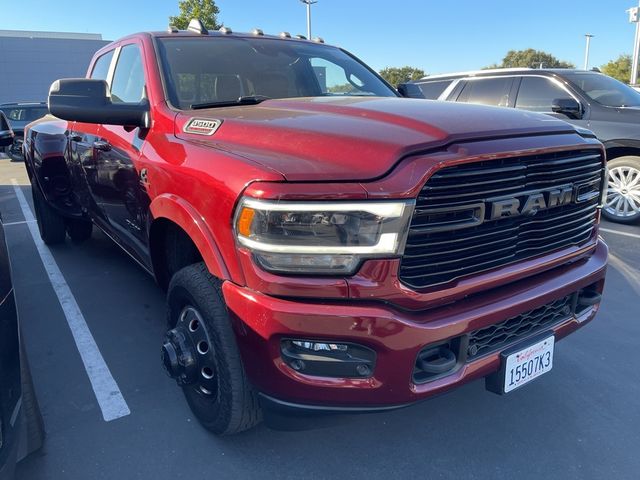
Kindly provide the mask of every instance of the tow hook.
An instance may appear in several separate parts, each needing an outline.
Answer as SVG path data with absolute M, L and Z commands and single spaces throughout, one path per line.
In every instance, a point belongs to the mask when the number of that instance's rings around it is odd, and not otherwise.
M 419 368 L 428 374 L 433 375 L 437 375 L 442 374 L 451 370 L 456 366 L 457 359 L 455 353 L 446 345 L 442 345 L 423 350 L 418 354 L 417 364 Z
M 166 333 L 162 348 L 162 360 L 165 371 L 172 378 L 176 380 L 179 385 L 183 386 L 190 385 L 196 382 L 198 378 L 198 369 L 195 352 L 195 348 L 186 332 L 180 327 L 170 330 Z

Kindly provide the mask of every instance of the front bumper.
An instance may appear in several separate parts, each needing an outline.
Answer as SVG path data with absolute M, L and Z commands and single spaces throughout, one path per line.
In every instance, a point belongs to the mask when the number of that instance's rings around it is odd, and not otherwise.
M 266 404 L 297 410 L 320 411 L 373 411 L 401 407 L 444 392 L 475 379 L 484 377 L 498 370 L 500 363 L 500 350 L 466 363 L 452 373 L 425 383 L 413 383 L 412 374 L 418 352 L 427 345 L 438 343 L 516 316 L 593 285 L 600 294 L 604 285 L 608 248 L 600 239 L 592 255 L 534 276 L 479 294 L 475 294 L 455 303 L 424 311 L 406 311 L 378 302 L 352 301 L 327 303 L 271 297 L 230 282 L 223 284 L 224 296 L 231 314 L 245 369 L 252 383 L 263 396 Z M 292 370 L 281 358 L 281 338 L 301 338 L 321 341 L 350 342 L 367 346 L 377 352 L 377 364 L 371 378 L 340 378 L 308 376 Z M 572 316 L 551 328 L 558 340 L 580 328 L 595 316 L 600 305 L 595 305 L 577 316 Z

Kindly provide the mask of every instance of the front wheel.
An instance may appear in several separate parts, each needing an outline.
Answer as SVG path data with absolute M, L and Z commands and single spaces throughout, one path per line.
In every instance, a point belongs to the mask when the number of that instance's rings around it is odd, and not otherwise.
M 228 313 L 220 289 L 220 282 L 209 273 L 203 262 L 182 268 L 171 279 L 168 290 L 169 328 L 162 349 L 162 359 L 167 372 L 182 388 L 190 408 L 203 426 L 219 436 L 241 432 L 258 424 L 262 417 L 256 393 L 246 377 Z
M 620 223 L 631 224 L 640 221 L 640 157 L 626 156 L 617 158 L 608 162 L 608 188 L 607 197 L 602 212 L 605 218 L 611 221 Z

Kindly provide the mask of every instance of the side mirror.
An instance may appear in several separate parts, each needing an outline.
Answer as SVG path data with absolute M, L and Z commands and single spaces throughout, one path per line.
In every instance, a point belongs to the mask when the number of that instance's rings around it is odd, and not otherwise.
M 0 112 L 0 147 L 4 147 L 9 146 L 13 144 L 14 137 L 14 133 L 10 126 L 9 122 L 3 112 Z
M 401 96 L 407 98 L 425 98 L 421 90 L 418 85 L 410 83 L 403 83 L 398 85 L 397 89 Z
M 146 100 L 137 104 L 123 103 L 112 103 L 107 82 L 103 80 L 81 78 L 83 79 L 64 79 L 56 80 L 51 86 L 48 99 L 49 110 L 52 115 L 65 120 L 99 124 L 116 125 L 145 128 L 149 128 L 149 107 Z
M 551 110 L 555 113 L 563 114 L 572 119 L 578 119 L 582 118 L 582 107 L 579 102 L 572 98 L 563 98 L 559 99 L 553 99 L 552 104 Z

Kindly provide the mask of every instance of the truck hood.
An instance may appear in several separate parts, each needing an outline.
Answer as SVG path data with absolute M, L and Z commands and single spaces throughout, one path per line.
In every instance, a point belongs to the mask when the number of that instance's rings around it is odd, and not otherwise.
M 178 114 L 176 120 L 176 135 L 184 140 L 194 141 L 244 157 L 280 173 L 289 181 L 365 181 L 385 175 L 402 157 L 455 142 L 501 137 L 550 133 L 576 132 L 569 124 L 546 115 L 512 109 L 423 100 L 419 99 L 350 97 L 318 97 L 313 98 L 270 100 L 255 105 L 188 111 Z M 186 133 L 183 129 L 193 119 L 214 119 L 223 122 L 213 135 Z

